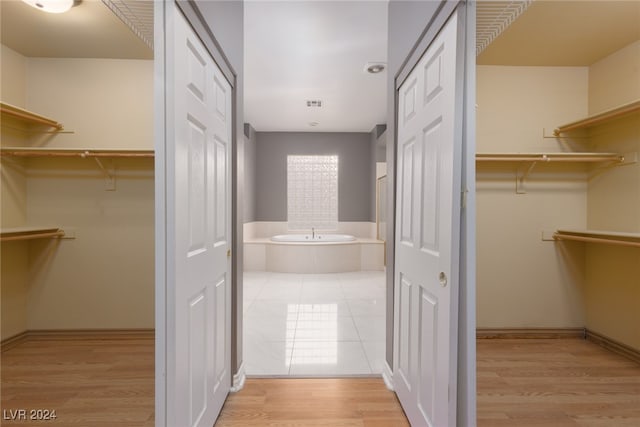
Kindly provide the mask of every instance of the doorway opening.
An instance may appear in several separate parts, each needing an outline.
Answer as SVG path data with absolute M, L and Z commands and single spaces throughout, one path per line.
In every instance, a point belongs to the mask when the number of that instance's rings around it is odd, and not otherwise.
M 245 2 L 245 107 L 244 194 L 243 363 L 247 376 L 320 376 L 381 375 L 384 366 L 386 341 L 386 281 L 384 269 L 384 242 L 379 234 L 378 207 L 378 179 L 385 174 L 387 74 L 383 71 L 387 53 L 387 2 Z M 303 159 L 326 159 L 330 163 L 308 162 Z

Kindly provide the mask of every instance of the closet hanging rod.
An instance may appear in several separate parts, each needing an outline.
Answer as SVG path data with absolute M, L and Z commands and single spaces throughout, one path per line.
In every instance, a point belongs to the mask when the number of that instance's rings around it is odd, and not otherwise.
M 33 150 L 20 150 L 16 149 L 12 150 L 2 149 L 0 153 L 7 156 L 26 157 L 65 157 L 70 158 L 74 157 L 89 158 L 100 158 L 98 157 L 114 158 L 118 157 L 129 158 L 135 157 L 140 158 L 154 158 L 154 151 L 92 151 L 88 150 L 68 151 L 61 150 L 57 151 Z
M 556 240 L 568 240 L 586 242 L 597 243 L 601 243 L 625 246 L 634 247 L 640 247 L 640 242 L 636 242 L 632 241 L 611 239 L 596 237 L 591 237 L 571 235 L 560 233 L 554 233 L 552 237 Z
M 598 162 L 611 161 L 620 162 L 624 161 L 624 156 L 617 154 L 604 154 L 582 155 L 557 155 L 549 154 L 517 155 L 506 155 L 476 154 L 476 161 L 520 161 L 543 162 Z

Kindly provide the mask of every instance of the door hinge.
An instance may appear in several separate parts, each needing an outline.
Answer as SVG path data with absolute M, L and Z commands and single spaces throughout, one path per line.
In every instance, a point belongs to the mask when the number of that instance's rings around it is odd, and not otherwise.
M 461 193 L 461 208 L 466 210 L 468 189 L 463 189 Z

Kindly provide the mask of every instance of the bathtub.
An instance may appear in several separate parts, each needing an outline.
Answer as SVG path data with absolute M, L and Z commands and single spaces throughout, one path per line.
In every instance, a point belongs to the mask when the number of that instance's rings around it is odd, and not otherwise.
M 325 234 L 319 233 L 314 235 L 310 234 L 291 234 L 275 235 L 269 239 L 273 242 L 280 242 L 284 243 L 288 242 L 293 243 L 332 243 L 351 242 L 357 240 L 354 236 L 346 234 Z
M 313 236 L 309 234 L 281 234 L 263 238 L 256 238 L 244 242 L 244 271 L 263 271 L 293 273 L 334 273 L 367 270 L 383 270 L 384 260 L 384 243 L 375 239 L 358 237 L 348 234 L 326 234 L 320 233 Z

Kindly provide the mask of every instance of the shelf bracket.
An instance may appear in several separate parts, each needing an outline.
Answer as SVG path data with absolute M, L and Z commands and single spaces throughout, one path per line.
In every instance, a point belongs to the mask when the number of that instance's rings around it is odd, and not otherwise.
M 547 128 L 543 128 L 542 131 L 542 138 L 545 139 L 553 139 L 557 140 L 562 139 L 588 139 L 589 137 L 590 136 L 584 134 L 582 135 L 575 134 L 575 133 L 570 136 L 557 131 L 557 129 L 553 130 L 552 134 L 547 134 L 546 129 Z
M 638 152 L 628 152 L 621 155 L 619 159 L 595 168 L 589 173 L 588 178 L 591 179 L 599 175 L 600 174 L 617 167 L 626 166 L 632 165 L 638 163 Z
M 521 167 L 516 174 L 516 194 L 526 194 L 525 182 L 534 169 L 538 162 L 533 160 L 525 171 L 526 163 L 525 167 Z
M 98 157 L 93 157 L 93 158 L 99 167 L 105 175 L 105 191 L 116 191 L 115 176 L 115 170 L 111 160 L 111 167 L 107 168 Z M 89 154 L 89 152 L 85 152 L 85 156 Z

